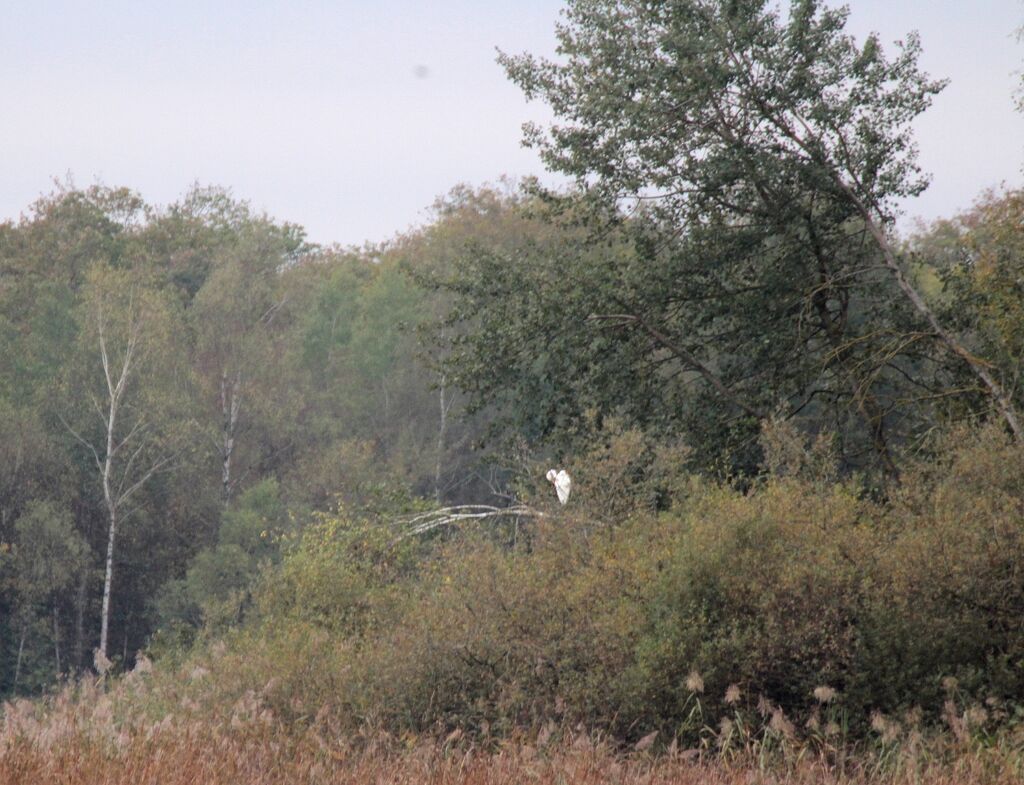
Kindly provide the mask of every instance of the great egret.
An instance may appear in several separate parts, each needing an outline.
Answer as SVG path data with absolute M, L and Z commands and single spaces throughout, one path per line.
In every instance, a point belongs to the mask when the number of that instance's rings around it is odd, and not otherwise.
M 546 475 L 547 480 L 554 485 L 559 501 L 564 506 L 568 500 L 571 492 L 572 479 L 565 470 L 560 470 L 550 469 Z

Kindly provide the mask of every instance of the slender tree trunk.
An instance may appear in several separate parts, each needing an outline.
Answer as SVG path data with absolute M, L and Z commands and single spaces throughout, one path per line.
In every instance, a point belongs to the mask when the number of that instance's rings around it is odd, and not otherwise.
M 241 375 L 237 373 L 233 380 L 229 381 L 226 371 L 222 371 L 221 384 L 222 432 L 221 446 L 222 470 L 222 502 L 226 508 L 229 504 L 233 493 L 232 461 L 237 427 L 241 403 Z
M 108 643 L 110 600 L 113 573 L 114 553 L 117 530 L 118 508 L 112 486 L 112 464 L 116 450 L 114 439 L 118 410 L 118 396 L 113 394 L 112 386 L 107 420 L 106 449 L 102 467 L 102 487 L 108 514 L 108 532 L 103 595 L 101 611 L 101 631 L 99 648 L 104 657 L 108 657 Z
M 226 434 L 223 441 L 222 458 L 222 502 L 225 507 L 229 505 L 231 498 L 231 465 L 234 442 L 233 438 Z
M 23 654 L 27 625 L 22 624 L 18 653 L 16 663 L 16 667 L 13 685 L 14 689 L 16 690 L 19 683 L 21 667 L 22 666 Z
M 130 626 L 130 621 L 131 615 L 129 614 L 125 620 L 125 624 L 122 657 L 122 667 L 126 667 L 127 659 L 127 648 Z
M 870 431 L 872 443 L 876 455 L 881 461 L 885 477 L 897 482 L 899 478 L 899 471 L 892 456 L 885 433 L 885 416 L 874 395 L 868 391 L 861 393 L 856 383 L 853 383 L 853 394 L 859 409 Z
M 107 390 L 106 409 L 100 416 L 105 425 L 104 444 L 98 445 L 85 438 L 67 423 L 65 425 L 75 438 L 90 450 L 100 475 L 103 497 L 108 517 L 108 532 L 101 612 L 100 637 L 98 651 L 103 660 L 108 659 L 111 599 L 115 549 L 119 522 L 131 514 L 126 508 L 127 502 L 151 477 L 172 459 L 169 455 L 159 456 L 144 466 L 137 465 L 136 460 L 145 454 L 148 424 L 144 418 L 138 418 L 125 434 L 117 436 L 122 402 L 135 372 L 136 354 L 140 347 L 143 322 L 129 301 L 128 332 L 124 346 L 113 353 L 113 359 L 119 361 L 119 367 L 114 367 L 105 334 L 106 319 L 101 301 L 95 314 L 98 336 L 98 346 Z M 99 411 L 100 405 L 94 400 Z
M 440 408 L 440 416 L 434 479 L 435 499 L 440 502 L 441 496 L 441 480 L 446 442 L 448 403 L 446 399 L 446 375 L 442 373 L 440 380 L 439 400 Z
M 115 508 L 111 508 L 110 513 L 103 594 L 101 614 L 101 629 L 99 649 L 104 656 L 108 657 L 108 644 L 110 605 L 113 570 L 115 542 L 117 530 L 117 516 Z
M 824 253 L 815 231 L 812 214 L 807 214 L 807 229 L 818 265 L 818 287 L 811 299 L 818 316 L 818 321 L 834 350 L 834 358 L 843 370 L 847 369 L 848 345 L 844 345 L 845 312 L 840 318 L 838 327 L 828 307 L 828 298 L 826 293 L 830 286 L 830 277 Z M 885 419 L 884 412 L 872 392 L 870 383 L 863 390 L 855 378 L 850 377 L 852 397 L 868 429 L 876 456 L 881 462 L 885 477 L 898 479 L 899 473 L 890 451 L 885 433 Z
M 101 613 L 101 631 L 99 648 L 104 657 L 108 657 L 108 644 L 110 599 L 113 574 L 114 552 L 118 519 L 118 501 L 115 496 L 113 486 L 113 463 L 118 447 L 115 443 L 115 437 L 121 393 L 128 378 L 130 354 L 127 358 L 119 379 L 114 383 L 110 373 L 105 340 L 101 332 L 101 349 L 109 396 L 108 403 L 108 415 L 106 419 L 106 444 L 101 477 L 104 499 L 108 512 L 109 520 L 103 595 Z
M 88 579 L 89 569 L 82 569 L 79 582 L 76 604 L 74 659 L 72 670 L 77 671 L 82 667 L 84 648 L 84 633 L 85 627 L 84 623 L 85 609 L 87 597 Z
M 54 648 L 57 676 L 59 677 L 62 671 L 61 664 L 59 626 L 58 607 L 55 600 L 53 608 L 53 626 Z

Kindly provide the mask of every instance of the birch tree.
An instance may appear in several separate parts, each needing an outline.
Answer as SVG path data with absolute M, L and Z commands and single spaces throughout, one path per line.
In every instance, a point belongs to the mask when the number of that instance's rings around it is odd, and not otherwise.
M 279 365 L 284 349 L 281 326 L 290 298 L 280 285 L 279 271 L 297 258 L 305 247 L 300 230 L 289 224 L 277 224 L 265 218 L 253 215 L 246 204 L 229 201 L 212 214 L 229 221 L 232 232 L 230 242 L 222 240 L 211 255 L 209 275 L 196 295 L 191 315 L 196 338 L 196 363 L 206 415 L 206 430 L 218 457 L 222 503 L 227 507 L 248 470 L 239 456 L 256 445 L 242 443 L 244 435 L 283 415 L 276 405 L 279 391 L 288 387 L 288 376 Z M 248 451 L 254 463 L 258 461 L 253 449 Z
M 99 651 L 107 657 L 118 538 L 120 530 L 140 505 L 144 489 L 158 474 L 170 469 L 181 447 L 184 417 L 173 409 L 176 393 L 187 380 L 180 359 L 181 332 L 176 329 L 173 303 L 132 273 L 100 264 L 90 270 L 82 294 L 79 343 L 69 392 L 77 404 L 68 416 L 61 416 L 68 431 L 89 455 L 100 490 L 107 523 Z

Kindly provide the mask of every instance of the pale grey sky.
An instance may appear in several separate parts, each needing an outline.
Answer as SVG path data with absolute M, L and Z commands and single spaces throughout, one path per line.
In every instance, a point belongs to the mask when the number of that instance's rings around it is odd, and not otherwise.
M 149 202 L 172 202 L 194 181 L 223 185 L 279 218 L 304 224 L 314 242 L 380 241 L 426 219 L 429 203 L 454 185 L 543 173 L 535 154 L 520 147 L 520 123 L 547 118 L 542 104 L 527 104 L 494 62 L 494 48 L 551 54 L 560 4 L 555 0 L 480 1 L 346 0 L 184 0 L 172 3 L 143 0 L 104 2 L 25 0 L 7 5 L 0 31 L 0 61 L 5 103 L 0 126 L 3 166 L 0 182 L 0 218 L 17 217 L 56 178 L 71 172 L 79 186 L 97 181 L 136 188 Z M 1018 0 L 851 0 L 851 29 L 860 36 L 875 29 L 887 43 L 916 28 L 923 36 L 925 69 L 953 81 L 918 125 L 922 165 L 935 176 L 930 190 L 906 210 L 930 219 L 969 205 L 980 190 L 1001 182 L 1019 186 L 1024 155 L 1024 116 L 1013 109 L 1014 72 L 1024 63 L 1024 47 L 1012 35 L 1024 20 L 1024 5 Z

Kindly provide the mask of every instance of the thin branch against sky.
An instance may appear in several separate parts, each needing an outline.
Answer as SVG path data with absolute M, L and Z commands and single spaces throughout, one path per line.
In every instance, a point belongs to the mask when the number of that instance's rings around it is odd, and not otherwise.
M 145 2 L 89 4 L 66 1 L 18 4 L 0 28 L 0 57 L 8 108 L 0 131 L 5 157 L 0 217 L 15 217 L 57 178 L 71 172 L 80 186 L 96 181 L 136 188 L 151 202 L 172 202 L 194 181 L 227 186 L 275 216 L 306 225 L 313 241 L 352 244 L 385 239 L 425 219 L 432 200 L 459 182 L 478 183 L 543 172 L 535 153 L 520 146 L 522 122 L 547 120 L 546 107 L 525 101 L 494 61 L 495 48 L 552 55 L 559 1 L 529 0 L 506 4 L 445 0 L 430 4 L 399 0 L 378 3 L 271 0 L 259 4 L 182 2 L 169 6 Z M 935 77 L 951 77 L 950 86 L 918 124 L 922 166 L 935 175 L 931 189 L 906 209 L 908 216 L 939 217 L 969 205 L 980 190 L 1003 183 L 1020 184 L 1024 153 L 1024 115 L 1014 111 L 1014 90 L 1024 51 L 1013 32 L 1024 20 L 1024 6 L 1017 0 L 851 0 L 851 29 L 859 38 L 875 29 L 887 45 L 913 28 L 922 33 L 925 66 Z

